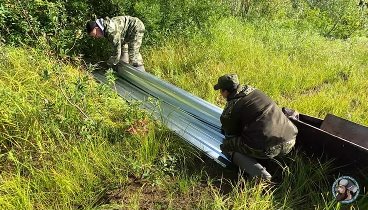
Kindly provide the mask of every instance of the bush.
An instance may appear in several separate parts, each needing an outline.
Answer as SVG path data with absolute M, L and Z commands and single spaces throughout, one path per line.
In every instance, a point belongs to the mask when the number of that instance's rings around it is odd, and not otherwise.
M 120 13 L 138 17 L 145 23 L 147 32 L 145 42 L 150 45 L 159 43 L 166 40 L 166 37 L 173 36 L 173 35 L 190 36 L 194 33 L 208 32 L 208 28 L 213 22 L 221 17 L 229 15 L 227 8 L 220 0 L 196 0 L 198 1 L 190 0 L 174 0 L 170 1 L 160 0 L 142 0 L 138 1 L 116 0 L 112 1 L 121 9 Z
M 147 29 L 145 40 L 146 44 L 155 44 L 174 34 L 189 35 L 194 32 L 206 31 L 207 26 L 211 24 L 213 20 L 220 17 L 226 11 L 219 1 L 202 0 L 198 1 L 187 0 L 187 1 L 176 0 L 168 2 L 161 0 L 147 0 L 137 1 L 115 0 L 104 1 L 90 0 L 31 0 L 27 1 L 15 0 L 0 0 L 0 30 L 2 42 L 13 45 L 23 45 L 38 46 L 43 49 L 47 49 L 58 55 L 65 56 L 84 54 L 90 58 L 103 57 L 107 51 L 101 51 L 107 43 L 103 42 L 92 42 L 91 39 L 81 36 L 84 32 L 86 20 L 109 16 L 126 15 L 136 16 L 143 20 Z
M 318 0 L 320 1 L 312 0 L 293 0 L 293 6 L 296 12 L 294 14 L 294 18 L 301 20 L 300 22 L 306 23 L 311 25 L 319 31 L 323 35 L 326 37 L 339 38 L 345 39 L 366 30 L 368 18 L 367 14 L 367 8 L 363 5 L 358 5 L 358 1 L 344 0 Z
M 285 16 L 286 13 L 290 10 L 291 6 L 290 1 L 288 0 L 224 0 L 226 3 L 230 5 L 233 15 L 238 16 L 244 17 L 248 19 L 253 19 L 262 17 L 273 18 L 277 18 L 281 16 Z
M 302 26 L 304 30 L 307 28 L 313 28 L 326 37 L 339 38 L 346 39 L 356 34 L 360 35 L 366 31 L 368 21 L 367 4 L 363 0 L 359 1 L 343 0 L 272 0 L 268 1 L 264 0 L 223 0 L 231 7 L 233 15 L 240 16 L 248 20 L 270 19 L 282 22 L 292 23 L 291 26 L 299 28 Z
M 1 5 L 0 10 L 0 24 L 1 40 L 7 44 L 16 45 L 24 45 L 37 46 L 44 49 L 45 48 L 52 52 L 63 56 L 72 54 L 78 52 L 78 43 L 81 37 L 85 22 L 97 11 L 96 8 L 90 6 L 89 1 L 69 0 L 54 1 L 40 0 L 18 1 L 8 0 L 0 0 Z M 107 9 L 104 12 L 108 13 L 112 11 L 108 0 L 100 7 Z
M 359 4 L 355 1 L 345 0 L 273 0 L 269 1 L 261 0 L 177 0 L 168 1 L 160 0 L 110 0 L 106 1 L 90 0 L 31 0 L 27 1 L 15 0 L 0 0 L 0 33 L 2 42 L 13 45 L 25 45 L 36 46 L 63 57 L 83 55 L 90 60 L 99 60 L 106 59 L 109 54 L 107 41 L 97 41 L 82 35 L 85 30 L 85 22 L 92 19 L 109 16 L 128 15 L 139 17 L 144 22 L 147 29 L 144 40 L 144 45 L 157 45 L 166 41 L 168 37 L 179 36 L 186 38 L 192 38 L 198 34 L 209 34 L 209 28 L 220 19 L 230 15 L 230 8 L 234 16 L 240 16 L 257 25 L 259 19 L 276 21 L 287 23 L 287 27 L 310 28 L 317 30 L 326 37 L 341 38 L 347 38 L 365 31 L 368 22 L 366 3 Z

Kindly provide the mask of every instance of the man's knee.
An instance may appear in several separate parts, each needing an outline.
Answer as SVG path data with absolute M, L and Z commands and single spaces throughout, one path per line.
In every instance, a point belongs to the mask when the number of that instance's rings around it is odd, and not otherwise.
M 250 147 L 246 144 L 242 138 L 243 137 L 235 136 L 234 137 L 226 138 L 223 143 L 224 144 L 220 145 L 221 150 L 228 153 L 231 152 L 238 152 L 245 155 L 255 158 L 262 159 L 267 159 L 268 157 L 265 152 L 264 150 L 256 149 Z

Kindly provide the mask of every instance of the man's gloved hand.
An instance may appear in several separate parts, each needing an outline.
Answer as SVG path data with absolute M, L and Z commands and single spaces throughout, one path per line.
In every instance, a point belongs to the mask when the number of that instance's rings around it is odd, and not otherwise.
M 108 59 L 107 64 L 111 67 L 116 66 L 118 64 L 119 60 L 117 59 L 115 58 L 117 57 L 112 56 Z
M 117 71 L 118 67 L 118 61 L 117 63 L 115 57 L 111 56 L 113 57 L 109 57 L 111 58 L 106 62 L 108 66 L 108 68 L 110 68 L 114 70 L 115 71 Z

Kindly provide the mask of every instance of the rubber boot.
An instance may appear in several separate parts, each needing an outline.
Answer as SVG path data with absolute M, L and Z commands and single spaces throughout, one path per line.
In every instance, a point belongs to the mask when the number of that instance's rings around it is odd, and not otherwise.
M 125 63 L 129 63 L 128 47 L 128 45 L 127 44 L 123 45 L 123 46 L 121 50 L 121 54 L 120 61 L 124 62 Z
M 237 152 L 234 152 L 232 155 L 232 159 L 233 163 L 237 165 L 240 169 L 247 173 L 251 178 L 258 177 L 259 177 L 266 180 L 271 180 L 272 177 L 271 174 L 266 171 L 266 169 L 253 158 L 247 156 Z

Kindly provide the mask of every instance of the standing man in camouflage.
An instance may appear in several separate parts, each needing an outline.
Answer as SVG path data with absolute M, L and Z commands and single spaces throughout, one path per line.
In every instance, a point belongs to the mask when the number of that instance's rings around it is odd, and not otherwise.
M 228 101 L 220 118 L 222 126 L 222 130 L 225 136 L 221 149 L 224 153 L 229 155 L 234 163 L 246 172 L 252 177 L 261 177 L 265 179 L 271 179 L 271 175 L 254 159 L 269 159 L 288 154 L 294 146 L 297 133 L 297 129 L 276 104 L 276 103 L 261 91 L 252 87 L 240 85 L 236 74 L 227 74 L 220 77 L 217 84 L 214 87 L 215 90 L 220 90 L 220 94 Z
M 120 61 L 127 63 L 129 63 L 140 70 L 144 71 L 143 60 L 141 55 L 139 51 L 145 31 L 145 27 L 142 21 L 135 17 L 127 16 L 118 16 L 112 18 L 98 19 L 95 21 L 89 21 L 86 25 L 86 29 L 88 34 L 93 37 L 98 38 L 106 37 L 112 44 L 114 52 L 113 54 L 107 62 L 109 66 L 114 66 Z

